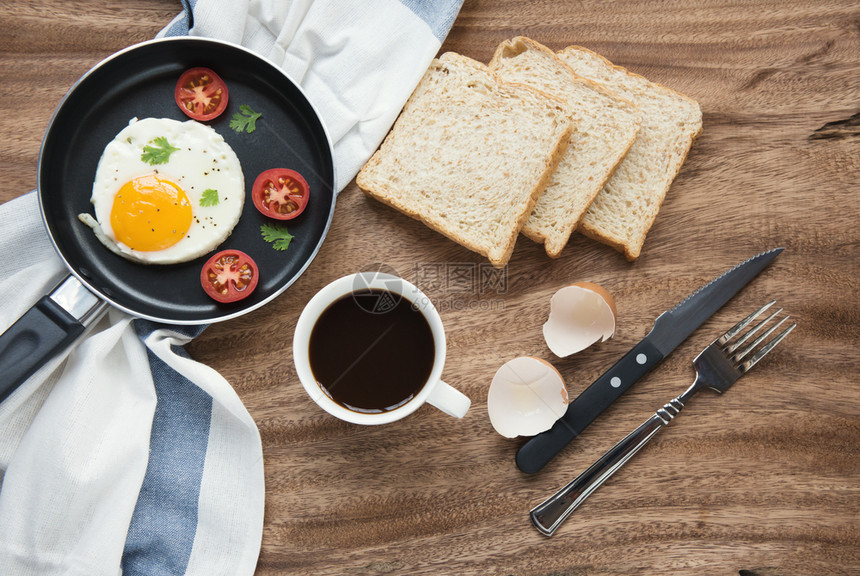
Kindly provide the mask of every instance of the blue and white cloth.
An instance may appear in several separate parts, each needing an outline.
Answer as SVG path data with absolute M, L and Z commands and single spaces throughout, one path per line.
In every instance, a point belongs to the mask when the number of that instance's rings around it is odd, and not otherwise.
M 111 309 L 75 346 L 52 359 L 0 405 L 0 576 L 70 576 L 251 575 L 255 569 L 262 538 L 265 493 L 261 441 L 256 425 L 230 384 L 214 370 L 191 359 L 182 347 L 204 328 L 155 325 Z M 159 34 L 213 37 L 247 46 L 284 69 L 303 89 L 322 115 L 334 144 L 338 191 L 348 184 L 380 143 L 446 36 L 463 0 L 189 0 L 184 11 Z M 0 206 L 0 250 L 4 255 L 4 275 L 0 283 L 0 331 L 7 328 L 67 273 L 43 229 L 36 196 L 31 193 Z

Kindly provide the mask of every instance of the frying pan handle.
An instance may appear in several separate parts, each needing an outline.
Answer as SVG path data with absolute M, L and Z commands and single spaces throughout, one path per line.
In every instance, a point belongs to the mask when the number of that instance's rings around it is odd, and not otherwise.
M 99 317 L 107 304 L 91 293 L 75 277 L 69 276 L 50 293 L 41 299 L 0 336 L 0 403 L 51 357 L 70 344 L 82 334 L 86 326 Z

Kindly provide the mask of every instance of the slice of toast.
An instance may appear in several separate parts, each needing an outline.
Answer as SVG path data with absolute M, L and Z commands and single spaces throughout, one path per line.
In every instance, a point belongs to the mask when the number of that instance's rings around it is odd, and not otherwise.
M 488 67 L 503 80 L 526 84 L 565 101 L 576 128 L 563 158 L 521 232 L 534 241 L 543 243 L 549 257 L 559 257 L 568 240 L 594 199 L 607 182 L 633 143 L 640 126 L 639 115 L 635 105 L 619 97 L 599 84 L 579 76 L 550 49 L 528 38 L 519 37 L 500 43 Z
M 509 260 L 518 235 L 566 149 L 572 127 L 563 103 L 527 87 L 503 83 L 483 64 L 456 53 L 447 53 L 434 61 L 408 101 L 388 136 L 357 176 L 357 185 L 368 195 L 422 222 L 465 247 L 486 256 L 495 267 L 504 267 Z
M 702 131 L 702 114 L 699 106 L 694 100 L 615 65 L 596 53 L 578 46 L 570 46 L 557 54 L 579 75 L 602 84 L 620 96 L 634 102 L 638 107 L 642 120 L 640 130 L 632 146 L 604 188 L 597 196 L 582 219 L 579 229 L 583 234 L 609 245 L 624 253 L 628 260 L 635 260 L 639 255 L 646 236 L 654 221 L 670 186 L 677 175 L 695 139 Z

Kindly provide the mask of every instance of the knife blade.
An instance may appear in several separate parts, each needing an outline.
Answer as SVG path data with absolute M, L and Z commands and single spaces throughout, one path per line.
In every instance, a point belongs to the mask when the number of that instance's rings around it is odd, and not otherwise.
M 763 270 L 784 248 L 777 248 L 759 254 L 737 265 L 690 295 L 670 310 L 659 315 L 649 333 L 627 353 L 569 404 L 565 413 L 550 429 L 531 438 L 518 450 L 515 461 L 518 468 L 525 473 L 534 473 L 540 470 L 571 441 L 578 435 L 608 407 L 637 381 L 656 366 L 705 321 Z

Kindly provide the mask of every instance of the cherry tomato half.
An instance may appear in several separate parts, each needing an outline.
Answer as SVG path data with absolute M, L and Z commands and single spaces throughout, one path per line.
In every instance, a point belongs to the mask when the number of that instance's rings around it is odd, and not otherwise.
M 228 101 L 228 92 L 226 84 L 217 74 L 208 68 L 200 67 L 195 67 L 184 72 L 180 77 L 175 88 L 175 101 L 182 111 L 192 119 L 200 121 L 207 121 L 218 117 L 226 108 Z
M 296 171 L 283 168 L 276 168 L 262 172 L 255 181 L 252 190 L 252 198 L 255 205 L 262 214 L 278 220 L 287 220 L 295 218 L 304 211 L 309 199 L 309 186 L 303 177 Z
M 255 262 L 246 254 L 238 250 L 225 250 L 217 253 L 209 259 L 203 267 L 201 273 L 201 284 L 205 292 L 216 301 L 224 303 L 234 302 L 243 299 L 251 294 L 257 286 L 258 280 L 258 268 Z

